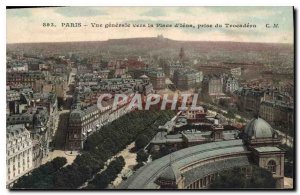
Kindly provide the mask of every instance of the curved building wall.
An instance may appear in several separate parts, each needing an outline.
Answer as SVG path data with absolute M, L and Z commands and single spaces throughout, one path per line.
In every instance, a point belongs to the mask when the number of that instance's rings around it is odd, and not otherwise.
M 189 185 L 201 178 L 211 174 L 235 167 L 247 166 L 251 163 L 248 157 L 250 153 L 244 145 L 242 140 L 231 140 L 227 141 L 214 142 L 195 146 L 183 149 L 163 157 L 152 162 L 139 169 L 139 170 L 119 186 L 120 189 L 156 189 L 160 187 L 155 182 L 158 177 L 171 165 L 176 176 L 177 181 L 184 181 L 179 187 L 182 188 L 188 188 Z M 181 179 L 183 175 L 184 179 L 182 180 Z

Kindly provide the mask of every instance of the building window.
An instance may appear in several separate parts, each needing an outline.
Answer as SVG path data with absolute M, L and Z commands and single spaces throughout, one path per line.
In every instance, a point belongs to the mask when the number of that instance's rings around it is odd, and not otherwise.
M 270 160 L 267 165 L 267 169 L 271 172 L 274 173 L 276 173 L 276 162 L 274 160 Z

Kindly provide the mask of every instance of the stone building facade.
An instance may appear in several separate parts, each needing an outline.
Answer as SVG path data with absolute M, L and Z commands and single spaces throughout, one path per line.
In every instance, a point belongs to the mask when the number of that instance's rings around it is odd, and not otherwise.
M 7 127 L 6 140 L 6 162 L 7 174 L 6 185 L 10 185 L 11 184 L 17 179 L 23 175 L 27 173 L 34 167 L 33 164 L 33 145 L 32 141 L 30 137 L 30 132 L 26 129 L 24 125 L 19 124 L 17 125 L 12 125 Z
M 289 104 L 278 101 L 262 101 L 262 102 L 260 106 L 259 115 L 267 121 L 272 125 L 282 128 L 288 128 L 289 130 L 293 129 L 294 125 L 294 111 L 293 104 Z
M 221 77 L 213 76 L 209 76 L 211 77 L 206 77 L 203 79 L 202 86 L 202 92 L 211 96 L 215 96 L 224 95 L 223 90 L 223 79 Z
M 119 108 L 115 109 L 117 110 L 112 110 L 112 106 L 108 105 L 106 109 L 102 110 L 97 107 L 97 105 L 93 105 L 86 108 L 77 108 L 72 111 L 71 110 L 68 128 L 67 139 L 67 147 L 71 150 L 79 150 L 83 149 L 84 143 L 89 136 L 96 131 L 101 129 L 101 127 L 113 121 L 129 112 L 131 110 L 127 110 L 127 103 L 117 107 Z
M 154 89 L 158 90 L 160 89 L 164 89 L 165 87 L 165 75 L 163 71 L 159 70 L 153 70 L 149 71 L 145 74 L 150 78 L 150 82 L 152 83 Z

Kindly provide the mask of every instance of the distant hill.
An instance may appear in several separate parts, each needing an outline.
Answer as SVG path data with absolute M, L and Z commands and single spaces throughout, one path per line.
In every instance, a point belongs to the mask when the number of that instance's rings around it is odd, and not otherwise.
M 200 52 L 203 51 L 207 52 L 215 50 L 245 51 L 249 51 L 284 50 L 290 50 L 293 46 L 290 44 L 262 43 L 235 42 L 224 42 L 202 41 L 179 41 L 173 40 L 166 38 L 162 38 L 150 37 L 148 38 L 139 38 L 117 39 L 110 39 L 106 41 L 99 41 L 77 42 L 65 42 L 43 43 L 31 43 L 11 44 L 7 44 L 7 49 L 29 49 L 42 50 L 46 49 L 67 50 L 78 50 L 82 49 L 93 50 L 106 50 L 112 48 L 119 47 L 123 47 L 134 48 L 138 50 L 142 49 L 153 50 L 165 48 L 177 48 L 183 47 L 187 49 L 191 48 Z
M 53 54 L 66 56 L 72 53 L 84 57 L 95 57 L 119 59 L 136 59 L 140 56 L 149 61 L 146 63 L 159 63 L 156 61 L 150 61 L 153 60 L 162 58 L 168 60 L 178 60 L 180 48 L 183 46 L 187 59 L 197 59 L 199 64 L 209 65 L 223 63 L 237 63 L 260 64 L 271 66 L 277 72 L 292 72 L 294 65 L 294 53 L 292 44 L 258 43 L 234 42 L 195 41 L 179 41 L 158 37 L 151 37 L 148 38 L 111 39 L 106 41 L 74 42 L 40 43 L 7 44 L 7 52 L 20 50 L 27 54 L 32 55 L 42 54 L 45 56 L 52 56 Z

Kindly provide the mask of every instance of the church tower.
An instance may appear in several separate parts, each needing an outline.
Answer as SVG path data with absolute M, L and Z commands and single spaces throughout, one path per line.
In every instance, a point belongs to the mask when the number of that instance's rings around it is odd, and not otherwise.
M 184 63 L 183 62 L 185 58 L 185 54 L 184 49 L 182 46 L 180 49 L 179 57 L 180 63 Z

